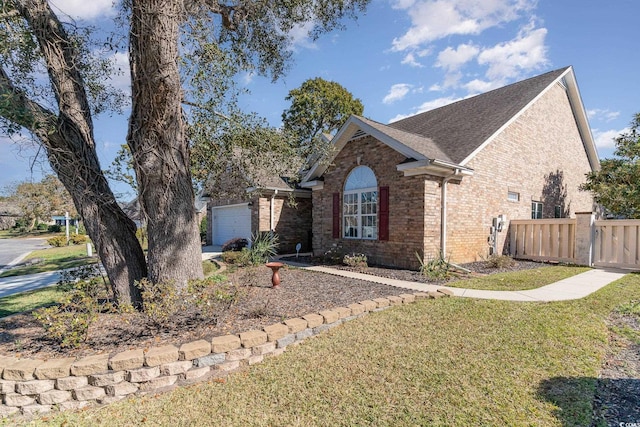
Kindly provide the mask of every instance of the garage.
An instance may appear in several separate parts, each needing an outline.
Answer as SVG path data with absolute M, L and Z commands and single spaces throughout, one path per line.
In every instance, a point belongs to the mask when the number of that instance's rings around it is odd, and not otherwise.
M 251 210 L 247 202 L 242 204 L 225 206 L 213 207 L 212 212 L 213 216 L 212 227 L 213 245 L 220 245 L 233 238 L 246 238 L 249 242 L 251 238 Z

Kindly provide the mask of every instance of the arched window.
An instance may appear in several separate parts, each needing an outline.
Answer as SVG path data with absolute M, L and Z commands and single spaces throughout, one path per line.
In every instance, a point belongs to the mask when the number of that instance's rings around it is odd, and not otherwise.
M 369 167 L 363 166 L 359 166 L 351 171 L 347 178 L 344 186 L 343 203 L 343 237 L 347 238 L 362 239 L 378 239 L 378 220 L 377 216 L 378 202 L 378 194 L 377 181 L 374 173 Z

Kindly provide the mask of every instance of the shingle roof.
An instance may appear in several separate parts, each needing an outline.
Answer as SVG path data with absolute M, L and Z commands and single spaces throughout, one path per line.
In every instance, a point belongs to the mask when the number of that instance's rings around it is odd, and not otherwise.
M 431 159 L 451 160 L 446 153 L 437 146 L 432 139 L 418 134 L 395 128 L 390 125 L 385 125 L 363 117 L 358 117 L 361 121 L 369 125 L 388 136 Z
M 401 141 L 428 158 L 435 158 L 460 163 L 478 148 L 491 136 L 568 69 L 569 67 L 559 69 L 472 97 L 382 126 L 389 128 L 384 132 L 393 137 L 389 132 L 403 132 Z

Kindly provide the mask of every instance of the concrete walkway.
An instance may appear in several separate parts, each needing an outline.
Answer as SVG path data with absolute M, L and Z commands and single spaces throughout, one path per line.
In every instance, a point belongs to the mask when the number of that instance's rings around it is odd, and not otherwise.
M 0 278 L 0 298 L 19 293 L 50 286 L 57 284 L 60 279 L 60 271 L 51 271 L 47 272 L 34 274 Z
M 594 269 L 536 289 L 521 291 L 497 291 L 468 289 L 434 285 L 386 278 L 326 267 L 313 266 L 304 268 L 310 270 L 351 278 L 363 280 L 416 291 L 426 292 L 444 288 L 449 289 L 455 296 L 482 299 L 517 301 L 537 301 L 542 302 L 570 300 L 583 298 L 625 275 L 630 271 L 609 269 Z

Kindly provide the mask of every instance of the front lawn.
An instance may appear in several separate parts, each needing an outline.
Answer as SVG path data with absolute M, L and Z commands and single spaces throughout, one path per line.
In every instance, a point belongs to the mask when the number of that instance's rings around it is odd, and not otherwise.
M 12 295 L 6 297 L 0 298 L 0 318 L 48 306 L 60 302 L 65 294 L 61 286 L 58 285 Z
M 170 393 L 133 398 L 101 408 L 93 408 L 77 413 L 64 413 L 34 422 L 40 425 L 161 425 L 334 426 L 374 425 L 387 426 L 441 425 L 540 426 L 591 426 L 593 398 L 603 357 L 609 346 L 606 319 L 615 308 L 640 298 L 640 275 L 630 274 L 583 300 L 548 303 L 530 303 L 452 298 L 419 301 L 415 304 L 396 307 L 355 320 L 288 350 L 282 355 L 233 374 L 229 378 L 177 389 Z
M 449 282 L 445 286 L 470 289 L 502 291 L 511 291 L 535 289 L 584 272 L 590 270 L 590 267 L 570 266 L 546 266 L 546 267 L 517 271 L 492 274 L 487 276 L 480 277 Z
M 23 261 L 25 265 L 12 268 L 4 272 L 0 277 L 7 277 L 32 274 L 50 271 L 66 269 L 94 263 L 98 261 L 96 257 L 87 257 L 86 245 L 73 245 L 69 246 L 57 247 L 32 251 Z M 30 265 L 29 260 L 35 260 L 38 259 L 42 261 Z

